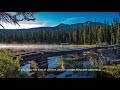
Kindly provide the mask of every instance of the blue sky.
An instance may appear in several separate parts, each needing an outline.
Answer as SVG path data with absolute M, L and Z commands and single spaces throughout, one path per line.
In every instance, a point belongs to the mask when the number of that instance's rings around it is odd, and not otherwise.
M 27 28 L 25 29 L 29 28 L 42 27 L 51 26 L 55 26 L 61 23 L 70 24 L 79 23 L 83 22 L 81 23 L 88 21 L 95 21 L 95 18 L 97 22 L 99 22 L 103 23 L 105 19 L 106 20 L 110 23 L 113 21 L 113 18 L 120 18 L 118 14 L 118 12 L 39 12 L 35 14 L 35 18 L 36 18 L 35 22 L 31 21 L 27 22 L 29 21 L 23 21 L 19 22 L 20 26 L 16 25 L 15 27 L 15 25 L 7 24 L 3 23 L 4 27 L 7 29 L 20 29 Z M 0 28 L 2 28 L 1 26 Z
M 119 12 L 40 12 L 38 13 L 34 16 L 38 19 L 36 21 L 40 23 L 45 23 L 49 26 L 54 26 L 60 24 L 60 23 L 71 24 L 83 22 L 90 21 L 95 21 L 96 18 L 96 21 L 100 22 L 104 22 L 104 20 L 107 20 L 110 24 L 113 20 L 113 18 L 119 18 L 118 13 Z

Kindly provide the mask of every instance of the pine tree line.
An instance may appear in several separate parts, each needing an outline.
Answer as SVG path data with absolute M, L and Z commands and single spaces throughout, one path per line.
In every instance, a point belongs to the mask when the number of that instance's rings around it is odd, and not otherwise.
M 52 43 L 57 44 L 63 43 L 76 44 L 92 44 L 101 43 L 105 42 L 109 44 L 120 44 L 120 24 L 118 19 L 114 19 L 111 25 L 106 21 L 104 21 L 104 25 L 101 26 L 100 24 L 96 22 L 94 28 L 89 22 L 87 26 L 83 25 L 82 26 L 82 27 L 77 26 L 75 29 L 75 30 L 67 32 L 63 31 L 61 27 L 61 30 L 55 31 L 50 31 L 52 30 L 46 31 L 33 32 L 27 33 L 22 33 L 18 35 L 19 34 L 14 34 L 7 36 L 1 34 L 0 37 L 0 42 L 3 43 L 29 43 L 46 44 L 54 44 Z

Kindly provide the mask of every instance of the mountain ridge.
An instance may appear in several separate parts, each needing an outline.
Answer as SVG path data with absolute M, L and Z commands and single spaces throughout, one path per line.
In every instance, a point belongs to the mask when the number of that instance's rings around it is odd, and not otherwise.
M 40 27 L 28 28 L 29 29 L 33 29 L 44 28 L 48 28 L 61 27 L 67 26 L 76 25 L 88 24 L 91 23 L 89 24 L 94 24 L 96 23 L 94 22 L 90 21 L 85 21 L 87 22 L 79 23 L 69 24 L 61 23 L 55 26 L 45 26 L 47 27 L 43 26 L 45 27 Z M 5 29 L 8 30 L 23 30 L 21 29 Z M 96 22 L 97 23 L 99 23 L 101 25 L 105 24 L 104 23 Z M 0 30 L 4 30 L 2 29 L 0 29 Z M 25 29 L 26 29 L 26 28 L 25 27 Z
M 97 22 L 87 21 L 83 23 L 66 24 L 62 23 L 60 23 L 60 24 L 53 27 L 40 27 L 25 29 L 0 29 L 1 33 L 0 31 L 0 34 L 4 32 L 8 32 L 10 34 L 14 33 L 12 34 L 17 33 L 17 34 L 24 33 L 29 33 L 33 32 L 46 31 L 61 31 L 62 30 L 66 32 L 73 30 L 74 30 L 78 27 L 82 27 L 83 24 L 85 26 L 90 24 L 93 28 L 95 25 L 95 23 L 99 23 L 101 26 L 105 24 L 103 23 Z

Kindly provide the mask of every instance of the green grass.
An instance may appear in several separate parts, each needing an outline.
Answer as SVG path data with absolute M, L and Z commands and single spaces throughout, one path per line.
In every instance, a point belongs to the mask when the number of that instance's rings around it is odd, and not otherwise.
M 120 78 L 120 64 L 116 64 L 118 65 L 111 65 L 103 66 L 102 70 L 103 72 L 109 74 L 107 75 L 111 75 L 111 76 L 116 78 Z
M 70 48 L 74 47 L 79 48 L 91 47 L 95 47 L 97 45 L 95 44 L 90 45 L 86 44 L 87 45 L 69 45 Z

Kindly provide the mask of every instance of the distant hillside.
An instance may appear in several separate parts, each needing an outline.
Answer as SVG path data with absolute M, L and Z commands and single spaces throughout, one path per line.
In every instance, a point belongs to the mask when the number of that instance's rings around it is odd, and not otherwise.
M 9 34 L 7 35 L 12 34 L 28 33 L 34 32 L 45 31 L 57 31 L 62 30 L 66 32 L 73 30 L 74 30 L 78 27 L 82 27 L 83 24 L 85 26 L 90 24 L 92 26 L 90 27 L 95 27 L 95 22 L 87 21 L 88 22 L 80 23 L 70 24 L 66 24 L 62 23 L 54 27 L 40 27 L 36 28 L 24 29 L 9 29 L 3 30 L 5 29 L 0 29 L 0 34 Z M 97 22 L 100 23 L 98 24 L 102 26 L 103 25 L 105 24 Z

